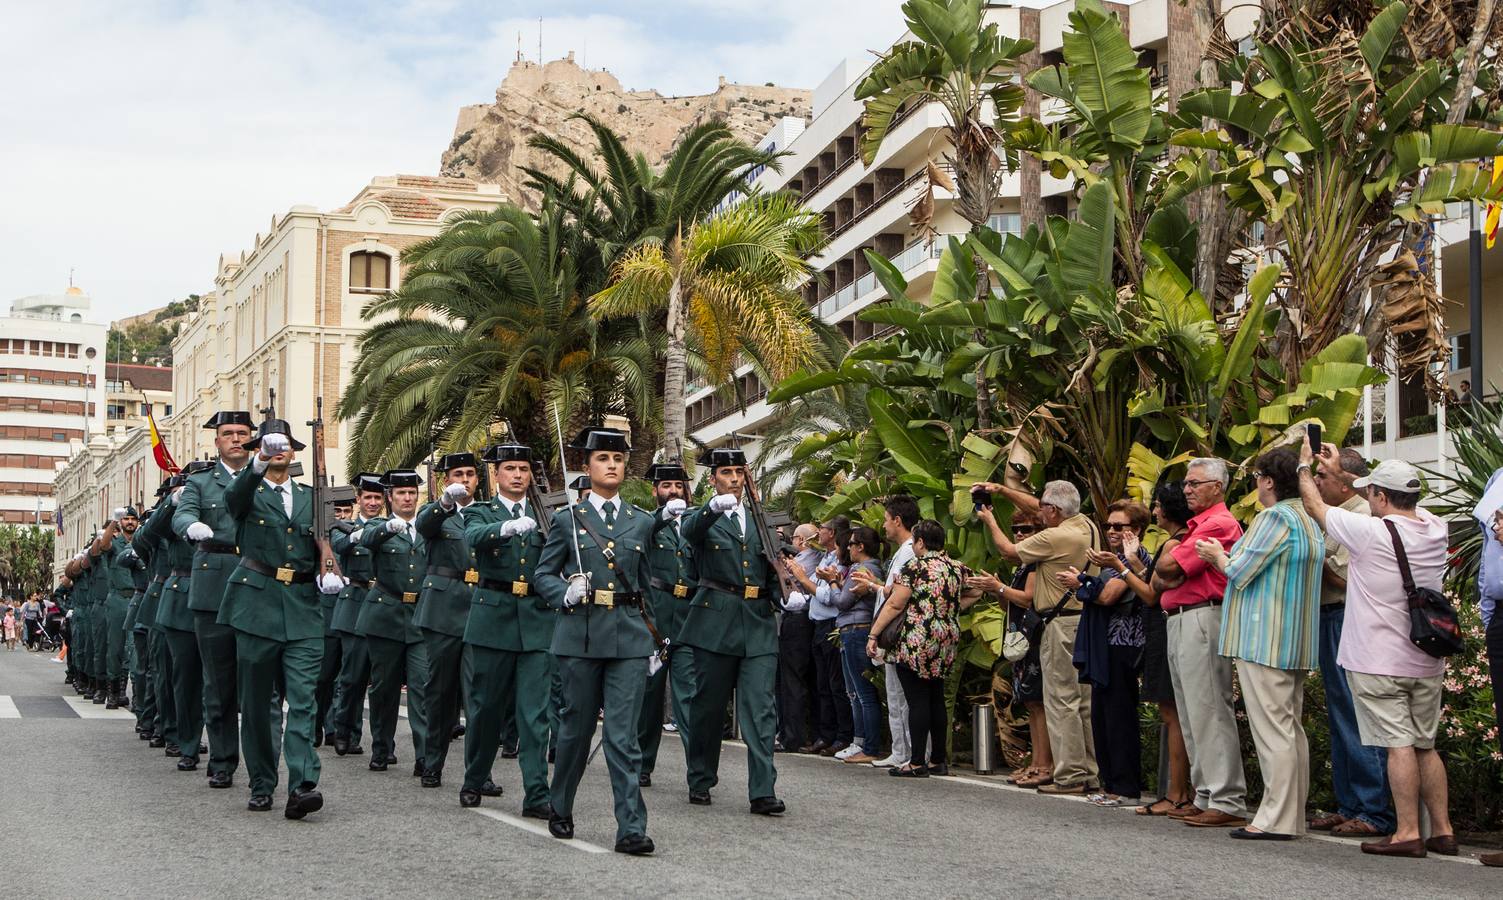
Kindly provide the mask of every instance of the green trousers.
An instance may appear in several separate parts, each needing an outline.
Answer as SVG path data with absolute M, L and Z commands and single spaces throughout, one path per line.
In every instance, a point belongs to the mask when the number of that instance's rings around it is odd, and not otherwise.
M 466 707 L 465 762 L 464 788 L 477 789 L 494 778 L 492 770 L 503 734 L 505 703 L 511 699 L 517 724 L 518 760 L 524 787 L 524 809 L 549 803 L 547 751 L 549 734 L 548 714 L 551 656 L 546 651 L 514 652 L 463 644 L 461 671 Z
M 358 745 L 363 732 L 366 696 L 370 677 L 370 659 L 365 638 L 347 633 L 341 633 L 341 657 L 334 702 L 334 732 L 336 736 L 346 738 L 354 745 Z
M 341 636 L 336 633 L 326 633 L 322 640 L 322 654 L 315 692 L 317 709 L 315 737 L 335 734 L 334 717 L 335 697 L 338 687 L 338 676 L 340 668 L 342 652 Z
M 278 756 L 285 756 L 289 791 L 316 788 L 322 767 L 312 740 L 317 709 L 314 695 L 322 656 L 323 638 L 313 638 L 282 642 L 236 631 L 238 703 L 242 718 L 241 737 L 252 795 L 271 795 L 278 784 Z M 274 698 L 279 690 L 287 704 L 285 724 L 272 714 Z
M 662 713 L 665 691 L 671 683 L 673 716 L 687 759 L 689 754 L 690 706 L 694 691 L 693 648 L 686 645 L 673 645 L 668 662 L 648 679 L 638 726 L 638 739 L 642 754 L 642 772 L 650 775 L 654 770 L 663 734 Z
M 164 629 L 164 638 L 170 661 L 171 679 L 176 717 L 176 741 L 184 757 L 197 761 L 199 744 L 204 730 L 205 715 L 204 702 L 204 668 L 195 633 L 168 627 Z
M 130 636 L 133 650 L 132 655 L 132 679 L 134 687 L 132 698 L 132 707 L 137 717 L 138 724 L 145 730 L 156 731 L 159 726 L 158 719 L 159 714 L 157 700 L 151 679 L 152 659 L 149 650 L 149 634 L 144 631 L 133 631 Z
M 152 662 L 151 680 L 158 719 L 158 723 L 154 731 L 167 742 L 178 745 L 178 725 L 173 684 L 173 674 L 172 659 L 164 629 L 152 628 L 148 634 L 148 654 Z
M 217 612 L 194 611 L 193 615 L 203 672 L 203 691 L 205 724 L 208 735 L 209 755 L 208 770 L 211 774 L 223 772 L 232 774 L 239 766 L 240 758 L 238 689 L 237 684 L 237 633 L 232 627 L 217 623 Z
M 88 644 L 91 629 L 88 610 L 80 608 L 75 610 L 69 626 L 69 653 L 68 658 L 76 673 L 87 678 L 92 676 L 90 651 Z
M 89 642 L 91 658 L 90 674 L 102 681 L 108 677 L 108 664 L 109 634 L 108 625 L 109 613 L 108 602 L 97 604 L 91 615 Z M 120 620 L 123 624 L 123 612 Z
M 104 635 L 106 651 L 104 677 L 111 680 L 118 680 L 127 673 L 125 648 L 126 644 L 126 636 L 124 625 L 129 610 L 130 596 L 111 591 L 105 606 L 104 625 L 105 631 Z
M 748 795 L 751 800 L 775 796 L 776 772 L 773 763 L 773 746 L 776 724 L 774 688 L 777 665 L 777 654 L 748 657 L 730 656 L 695 647 L 694 662 L 696 684 L 691 706 L 690 762 L 690 791 L 707 791 L 718 782 L 718 769 L 727 704 L 734 689 L 738 721 L 748 752 Z
M 373 759 L 395 757 L 395 734 L 400 708 L 401 689 L 404 684 L 408 687 L 408 719 L 413 739 L 414 753 L 420 763 L 427 734 L 427 710 L 424 701 L 424 693 L 429 671 L 426 649 L 423 643 L 406 643 L 368 635 L 365 639 L 369 650 L 371 673 L 370 710 Z
M 645 834 L 647 814 L 639 783 L 641 755 L 637 740 L 637 726 L 646 685 L 647 658 L 603 659 L 564 656 L 556 658 L 563 685 L 564 702 L 553 783 L 550 794 L 552 807 L 557 815 L 572 816 L 575 794 L 586 767 L 596 723 L 596 710 L 603 710 L 603 749 L 612 787 L 618 840 L 630 834 Z
M 461 637 L 441 633 L 427 629 L 421 629 L 428 662 L 428 678 L 424 687 L 423 703 L 428 715 L 426 740 L 419 754 L 424 761 L 427 773 L 441 774 L 447 757 L 453 729 L 458 721 L 463 643 Z

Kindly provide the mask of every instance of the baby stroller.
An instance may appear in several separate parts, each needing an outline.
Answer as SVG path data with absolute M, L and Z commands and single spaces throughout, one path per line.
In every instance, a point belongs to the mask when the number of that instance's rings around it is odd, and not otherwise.
M 54 653 L 61 648 L 62 644 L 58 617 L 48 616 L 40 621 L 34 641 L 34 645 L 36 650 Z

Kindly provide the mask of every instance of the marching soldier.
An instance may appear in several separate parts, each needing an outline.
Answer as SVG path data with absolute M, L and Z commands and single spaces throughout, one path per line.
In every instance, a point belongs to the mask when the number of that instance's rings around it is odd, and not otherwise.
M 570 448 L 585 453 L 592 487 L 586 503 L 556 512 L 536 573 L 538 589 L 551 606 L 562 609 L 551 645 L 562 678 L 564 703 L 551 798 L 550 834 L 565 840 L 574 837 L 573 806 L 577 787 L 586 767 L 598 709 L 604 711 L 603 744 L 613 792 L 617 829 L 616 852 L 649 855 L 655 847 L 645 832 L 646 812 L 639 783 L 641 757 L 636 729 L 655 641 L 643 608 L 643 592 L 651 580 L 647 551 L 652 539 L 652 515 L 624 502 L 618 495 L 630 449 L 623 433 L 615 429 L 591 428 L 582 432 Z
M 64 573 L 73 580 L 73 588 L 70 595 L 70 632 L 68 646 L 68 657 L 75 670 L 73 684 L 76 692 L 86 700 L 91 700 L 94 690 L 90 651 L 88 646 L 89 624 L 89 609 L 95 568 L 89 545 L 71 559 Z
M 472 587 L 480 581 L 474 557 L 464 534 L 468 511 L 474 509 L 479 480 L 478 463 L 473 452 L 448 453 L 438 459 L 436 469 L 445 473 L 445 487 L 439 500 L 426 504 L 416 517 L 416 530 L 427 545 L 427 567 L 413 621 L 423 638 L 428 662 L 428 672 L 423 701 L 429 717 L 426 739 L 420 755 L 426 767 L 421 780 L 422 787 L 438 788 L 453 733 L 458 721 L 463 640 L 471 603 Z
M 125 661 L 125 623 L 134 589 L 135 573 L 141 564 L 129 543 L 139 525 L 139 516 L 133 507 L 116 508 L 101 540 L 106 543 L 103 552 L 108 589 L 103 615 L 95 619 L 104 623 L 105 670 L 104 677 L 107 709 L 117 709 L 124 703 Z
M 777 576 L 763 554 L 760 535 L 742 498 L 746 485 L 746 458 L 741 450 L 729 448 L 708 449 L 699 462 L 708 467 L 715 494 L 705 506 L 686 515 L 682 527 L 683 537 L 692 548 L 699 581 L 679 634 L 680 643 L 693 648 L 695 687 L 690 719 L 690 803 L 697 805 L 711 804 L 710 789 L 717 783 L 725 710 L 733 689 L 748 755 L 750 812 L 778 816 L 786 810 L 783 802 L 775 796 L 776 772 L 773 763 L 775 720 L 774 688 L 777 664 L 777 638 L 773 608 L 781 591 Z
M 513 709 L 518 733 L 518 755 L 524 789 L 523 816 L 542 819 L 550 818 L 547 758 L 549 689 L 553 666 L 549 651 L 557 615 L 537 590 L 534 577 L 544 542 L 536 521 L 544 514 L 527 502 L 532 480 L 533 451 L 528 446 L 501 443 L 488 449 L 482 457 L 490 466 L 496 496 L 489 502 L 472 506 L 465 516 L 465 534 L 480 573 L 463 636 L 463 679 L 466 702 L 465 775 L 460 794 L 461 807 L 476 807 L 484 796 L 500 796 L 503 790 L 494 783 L 492 772 L 508 706 Z
M 131 540 L 131 548 L 144 564 L 135 574 L 136 591 L 125 624 L 132 662 L 132 708 L 137 716 L 137 733 L 141 740 L 149 741 L 160 728 L 158 700 L 152 679 L 152 659 L 149 653 L 149 614 L 154 615 L 159 600 L 161 583 L 155 577 L 159 566 L 166 557 L 165 549 L 158 557 L 156 540 L 148 533 L 147 527 L 160 511 L 170 505 L 163 502 L 170 481 L 163 479 L 156 492 L 156 505 L 147 512 Z
M 648 552 L 651 575 L 649 591 L 651 615 L 659 634 L 670 639 L 666 664 L 649 676 L 638 726 L 638 738 L 643 758 L 639 782 L 644 788 L 650 785 L 663 733 L 662 715 L 665 691 L 671 678 L 674 719 L 688 759 L 689 735 L 689 703 L 693 693 L 692 649 L 678 644 L 677 639 L 693 589 L 692 580 L 691 553 L 680 532 L 680 518 L 686 509 L 688 474 L 679 464 L 653 464 L 646 475 L 653 484 L 659 510 L 655 518 L 652 540 Z
M 109 692 L 108 669 L 108 599 L 111 587 L 109 563 L 112 554 L 113 536 L 109 526 L 115 522 L 113 520 L 97 532 L 96 541 L 89 551 L 91 565 L 94 575 L 90 583 L 89 614 L 89 664 L 95 687 L 92 698 L 94 704 L 103 704 L 107 702 Z
M 201 658 L 203 678 L 202 688 L 210 754 L 208 766 L 211 786 L 228 787 L 239 762 L 236 637 L 233 628 L 218 623 L 218 615 L 231 571 L 239 564 L 234 524 L 225 502 L 225 493 L 233 477 L 246 465 L 249 453 L 245 446 L 252 434 L 250 413 L 245 411 L 223 411 L 213 416 L 203 427 L 213 429 L 220 464 L 188 478 L 173 517 L 173 532 L 195 545 L 188 599 L 198 652 L 189 653 L 179 640 L 172 645 L 175 658 L 182 648 L 181 667 L 196 668 Z M 179 768 L 193 769 L 197 758 L 187 756 L 194 739 L 186 737 Z M 194 702 L 191 693 L 183 701 Z
M 334 748 L 338 755 L 363 755 L 364 749 L 360 743 L 363 727 L 365 700 L 370 678 L 370 659 L 366 640 L 357 627 L 363 599 L 371 592 L 374 573 L 371 551 L 359 543 L 364 528 L 383 516 L 385 509 L 385 488 L 380 476 L 373 473 L 361 473 L 352 481 L 356 491 L 356 512 L 351 522 L 337 522 L 330 534 L 331 547 L 338 558 L 340 568 L 349 582 L 339 594 L 334 613 L 334 628 L 341 636 L 341 662 L 336 692 Z
M 315 720 L 314 747 L 322 746 L 326 738 L 332 743 L 336 733 L 335 710 L 338 688 L 338 676 L 342 661 L 342 642 L 340 633 L 335 629 L 335 615 L 338 599 L 344 593 L 341 582 L 341 591 L 331 594 L 321 592 L 320 596 L 324 626 L 324 639 L 320 670 L 315 691 L 317 714 Z M 338 501 L 333 504 L 337 523 L 348 522 L 353 516 L 353 501 Z M 335 528 L 331 527 L 330 534 L 324 537 L 331 537 Z
M 337 594 L 344 584 L 335 573 L 318 573 L 319 554 L 313 533 L 312 491 L 289 478 L 289 464 L 304 445 L 292 438 L 288 422 L 269 418 L 244 448 L 257 454 L 233 479 L 223 497 L 242 554 L 229 582 L 218 616 L 218 624 L 233 629 L 239 670 L 239 705 L 244 722 L 242 737 L 251 796 L 247 808 L 252 811 L 269 811 L 278 778 L 278 757 L 284 757 L 288 771 L 287 819 L 301 819 L 323 807 L 323 797 L 317 789 L 321 763 L 312 743 L 318 707 L 314 696 L 323 647 L 323 617 L 318 592 Z M 287 703 L 286 724 L 273 720 L 272 699 L 279 692 Z
M 174 692 L 172 659 L 167 643 L 167 630 L 162 621 L 164 600 L 170 597 L 168 586 L 177 572 L 189 573 L 192 562 L 192 546 L 173 535 L 171 522 L 174 511 L 173 497 L 185 482 L 187 475 L 178 472 L 164 482 L 163 496 L 153 514 L 138 532 L 137 542 L 145 541 L 152 546 L 152 580 L 137 619 L 146 626 L 147 655 L 150 660 L 151 681 L 159 721 L 148 746 L 158 748 L 179 746 L 179 713 Z M 178 602 L 186 610 L 186 580 Z
M 364 529 L 359 543 L 373 553 L 374 583 L 362 606 L 356 628 L 366 639 L 371 665 L 370 705 L 371 709 L 372 758 L 368 767 L 373 771 L 384 771 L 397 760 L 394 744 L 402 685 L 408 685 L 408 720 L 412 733 L 415 759 L 413 774 L 420 777 L 425 767 L 421 757 L 427 733 L 427 710 L 423 695 L 428 676 L 428 659 L 420 632 L 412 621 L 426 568 L 426 543 L 417 531 L 414 522 L 421 478 L 414 470 L 389 471 L 383 478 L 392 516 L 371 521 Z
M 195 632 L 194 614 L 190 607 L 192 579 L 196 553 L 195 544 L 177 532 L 175 523 L 177 508 L 190 478 L 221 468 L 221 462 L 195 461 L 187 465 L 171 495 L 167 521 L 160 526 L 165 532 L 164 539 L 169 542 L 170 570 L 158 605 L 157 624 L 160 634 L 160 658 L 173 695 L 175 712 L 174 726 L 167 737 L 164 752 L 167 757 L 177 757 L 179 771 L 196 770 L 205 725 L 204 668 Z M 232 772 L 210 771 L 209 787 L 224 790 L 232 785 Z

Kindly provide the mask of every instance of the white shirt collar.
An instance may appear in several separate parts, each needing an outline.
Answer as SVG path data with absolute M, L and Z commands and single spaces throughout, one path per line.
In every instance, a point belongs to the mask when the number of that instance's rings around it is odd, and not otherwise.
M 528 514 L 528 509 L 525 494 L 520 500 L 512 500 L 504 496 L 497 494 L 497 500 L 509 513 L 515 507 L 519 507 L 517 515 L 522 516 Z
M 604 504 L 608 501 L 604 497 L 592 491 L 587 497 L 597 513 L 603 518 L 605 517 L 604 508 Z M 619 495 L 610 498 L 609 502 L 613 503 L 618 516 L 625 507 Z
M 228 476 L 233 477 L 241 470 L 236 469 L 232 469 L 226 464 L 222 458 L 218 462 L 220 466 Z

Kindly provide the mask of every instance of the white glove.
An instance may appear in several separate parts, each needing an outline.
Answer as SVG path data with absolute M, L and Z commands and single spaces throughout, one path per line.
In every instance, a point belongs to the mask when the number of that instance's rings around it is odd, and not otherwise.
M 318 574 L 317 581 L 320 592 L 329 595 L 338 594 L 348 582 L 347 580 L 332 572 Z
M 395 534 L 405 532 L 407 527 L 407 523 L 398 517 L 394 516 L 385 521 L 385 530 L 390 533 Z
M 676 518 L 682 516 L 687 508 L 687 504 L 685 500 L 678 498 L 668 500 L 663 509 L 668 515 Z
M 709 502 L 709 507 L 713 512 L 722 513 L 727 512 L 735 508 L 739 505 L 739 501 L 735 495 L 731 494 L 716 494 Z
M 200 522 L 194 522 L 187 527 L 185 534 L 186 539 L 190 541 L 195 542 L 211 539 L 214 534 L 213 529 L 205 524 Z
M 569 583 L 564 598 L 564 606 L 572 607 L 582 602 L 588 590 L 588 579 L 583 574 L 573 576 L 568 579 Z
M 68 610 L 65 616 L 65 618 L 71 619 L 73 616 L 73 610 Z
M 464 485 L 456 483 L 446 486 L 441 496 L 441 503 L 444 509 L 453 510 L 457 505 L 468 501 L 470 497 L 469 491 Z
M 783 605 L 784 610 L 791 613 L 796 613 L 805 610 L 808 606 L 808 599 L 807 595 L 801 592 L 791 592 Z
M 351 543 L 359 543 L 363 535 L 364 529 L 360 528 L 351 533 L 350 537 Z
M 260 455 L 264 458 L 270 458 L 286 452 L 291 449 L 290 441 L 286 435 L 275 433 L 264 436 L 261 440 L 260 447 Z
M 73 557 L 73 561 L 80 563 L 86 562 L 88 558 L 87 551 L 81 551 Z
M 669 648 L 665 640 L 665 645 L 661 652 L 655 653 L 648 658 L 648 677 L 650 678 L 656 674 L 664 665 L 664 656 Z
M 525 535 L 537 529 L 537 522 L 530 517 L 522 516 L 503 523 L 499 532 L 500 536 L 504 538 L 519 535 Z
M 123 506 L 119 508 L 115 508 L 112 512 L 112 520 L 117 523 L 121 521 L 125 518 L 127 511 Z
M 174 506 L 179 504 L 181 495 L 182 495 L 184 488 L 181 484 L 171 492 L 171 502 Z

